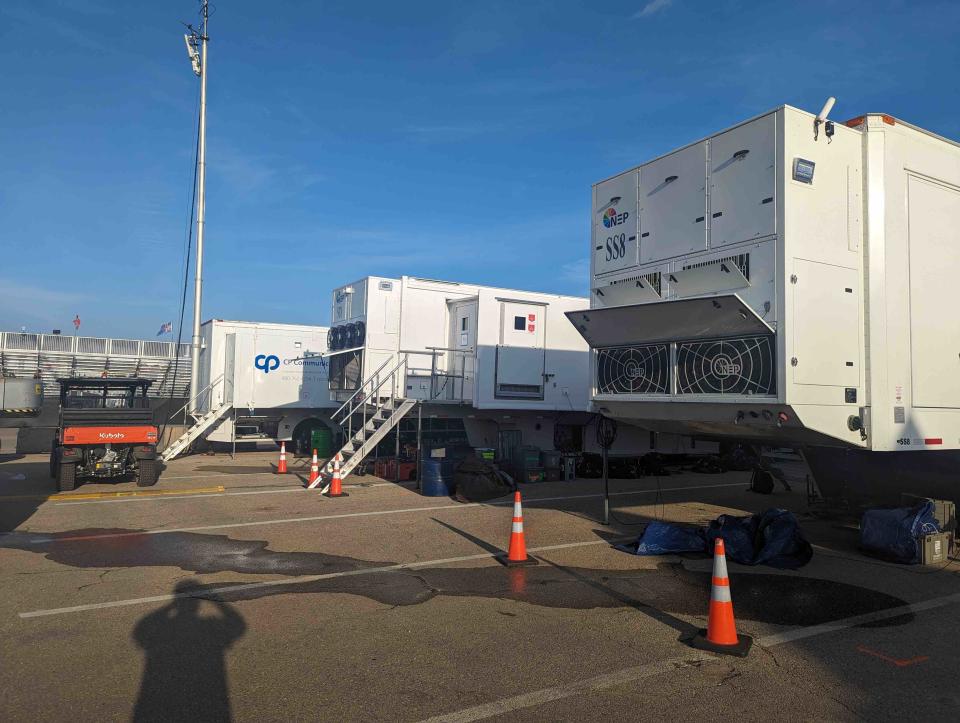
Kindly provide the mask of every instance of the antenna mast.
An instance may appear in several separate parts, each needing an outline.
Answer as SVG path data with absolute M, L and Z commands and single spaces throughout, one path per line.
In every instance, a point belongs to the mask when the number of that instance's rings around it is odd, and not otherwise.
M 199 116 L 199 130 L 197 166 L 198 177 L 197 198 L 195 281 L 193 324 L 191 351 L 190 399 L 187 411 L 194 415 L 198 406 L 201 340 L 201 309 L 204 231 L 205 226 L 206 110 L 208 23 L 208 0 L 201 0 L 201 27 L 199 33 L 189 26 L 190 33 L 185 36 L 188 52 L 195 74 L 199 76 L 201 84 Z

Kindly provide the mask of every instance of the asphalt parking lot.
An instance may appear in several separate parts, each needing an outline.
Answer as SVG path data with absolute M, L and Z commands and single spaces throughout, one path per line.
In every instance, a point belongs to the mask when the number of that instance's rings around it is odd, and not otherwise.
M 84 485 L 71 494 L 53 495 L 44 456 L 0 457 L 0 661 L 0 717 L 4 720 L 303 720 L 477 720 L 642 719 L 697 715 L 724 719 L 841 720 L 955 717 L 960 705 L 955 679 L 960 638 L 960 562 L 938 569 L 892 565 L 859 554 L 855 526 L 808 506 L 802 490 L 758 496 L 746 491 L 746 474 L 682 474 L 612 482 L 617 521 L 608 527 L 599 524 L 601 486 L 597 479 L 523 486 L 527 549 L 541 561 L 534 567 L 507 569 L 494 560 L 510 539 L 511 499 L 471 505 L 420 496 L 414 487 L 366 477 L 345 480 L 350 497 L 332 500 L 303 489 L 298 475 L 272 475 L 273 454 L 249 453 L 236 458 L 196 456 L 170 462 L 158 486 L 144 495 L 131 483 Z M 657 519 L 704 523 L 723 513 L 758 511 L 775 505 L 795 510 L 816 551 L 810 564 L 795 572 L 730 564 L 733 600 L 740 631 L 756 638 L 748 658 L 717 657 L 692 649 L 681 640 L 705 625 L 712 561 L 704 555 L 636 557 L 614 549 L 610 543 L 635 537 L 641 522 Z

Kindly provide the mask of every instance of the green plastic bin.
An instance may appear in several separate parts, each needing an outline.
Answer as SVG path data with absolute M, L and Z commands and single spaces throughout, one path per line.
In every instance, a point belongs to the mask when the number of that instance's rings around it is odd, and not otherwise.
M 325 458 L 329 458 L 332 454 L 332 432 L 327 426 L 314 428 L 311 432 L 310 442 L 311 450 L 316 448 L 318 457 Z

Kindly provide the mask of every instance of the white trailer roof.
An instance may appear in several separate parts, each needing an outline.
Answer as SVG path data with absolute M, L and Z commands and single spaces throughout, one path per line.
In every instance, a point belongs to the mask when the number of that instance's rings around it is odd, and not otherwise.
M 205 325 L 213 323 L 249 328 L 265 328 L 283 330 L 306 331 L 325 331 L 330 327 L 315 325 L 292 324 L 273 322 L 266 322 L 243 320 L 209 319 L 202 324 Z

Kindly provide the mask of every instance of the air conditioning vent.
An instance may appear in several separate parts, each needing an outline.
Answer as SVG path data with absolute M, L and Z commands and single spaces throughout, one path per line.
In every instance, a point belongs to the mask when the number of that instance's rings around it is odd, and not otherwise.
M 776 378 L 774 336 L 756 336 L 709 341 L 683 342 L 677 344 L 677 394 L 771 395 L 776 393 Z
M 746 279 L 750 280 L 750 257 L 749 253 L 735 255 L 686 265 L 682 266 L 683 271 L 726 263 L 730 263 L 737 267 Z
M 496 389 L 496 396 L 499 398 L 536 398 L 541 399 L 543 396 L 543 387 L 538 385 L 507 383 L 498 383 Z
M 654 272 L 643 275 L 643 278 L 659 296 L 661 294 L 661 272 Z
M 645 286 L 649 288 L 659 296 L 661 295 L 661 272 L 653 272 L 651 273 L 637 275 L 622 279 L 610 282 L 609 286 L 632 285 Z
M 634 347 L 624 347 L 599 349 L 597 359 L 597 386 L 599 394 L 664 394 L 670 391 L 670 357 L 668 345 L 662 344 L 654 344 Z

